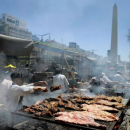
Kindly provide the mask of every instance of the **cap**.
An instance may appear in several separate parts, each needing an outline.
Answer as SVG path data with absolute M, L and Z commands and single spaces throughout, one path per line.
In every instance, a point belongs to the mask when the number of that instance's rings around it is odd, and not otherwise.
M 23 78 L 25 77 L 21 74 L 23 73 L 16 72 L 14 72 L 10 75 L 11 79 L 18 78 Z

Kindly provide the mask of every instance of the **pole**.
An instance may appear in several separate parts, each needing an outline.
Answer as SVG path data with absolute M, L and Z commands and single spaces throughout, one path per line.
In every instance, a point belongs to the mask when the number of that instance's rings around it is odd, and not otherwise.
M 63 70 L 64 58 L 64 48 L 63 46 L 62 57 L 62 73 L 63 75 Z M 63 43 L 63 38 L 62 40 L 62 45 Z
M 72 76 L 72 78 L 75 83 L 76 86 L 77 83 L 73 75 L 69 65 L 65 57 L 64 58 L 66 63 Z

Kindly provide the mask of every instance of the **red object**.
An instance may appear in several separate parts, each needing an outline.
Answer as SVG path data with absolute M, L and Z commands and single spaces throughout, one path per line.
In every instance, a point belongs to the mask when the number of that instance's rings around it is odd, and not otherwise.
M 73 90 L 74 89 L 77 87 L 73 86 Z
M 119 128 L 119 125 L 118 125 L 113 128 L 115 129 Z

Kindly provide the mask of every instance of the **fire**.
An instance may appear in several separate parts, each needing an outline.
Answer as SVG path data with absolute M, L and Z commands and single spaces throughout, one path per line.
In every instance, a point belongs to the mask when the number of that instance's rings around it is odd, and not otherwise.
M 115 129 L 119 128 L 119 125 L 118 125 L 113 128 Z
M 73 86 L 73 90 L 74 89 L 77 87 Z

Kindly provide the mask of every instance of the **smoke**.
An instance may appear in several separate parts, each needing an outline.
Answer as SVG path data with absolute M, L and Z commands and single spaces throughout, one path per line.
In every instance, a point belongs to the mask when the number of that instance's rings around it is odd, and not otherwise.
M 56 97 L 60 94 L 64 94 L 62 92 L 60 93 L 55 92 L 57 91 L 53 92 L 49 92 L 51 91 L 49 89 L 48 92 L 40 92 L 36 93 L 38 92 L 30 94 L 24 96 L 22 103 L 24 105 L 32 105 L 36 103 L 37 101 L 41 101 L 49 98 Z

